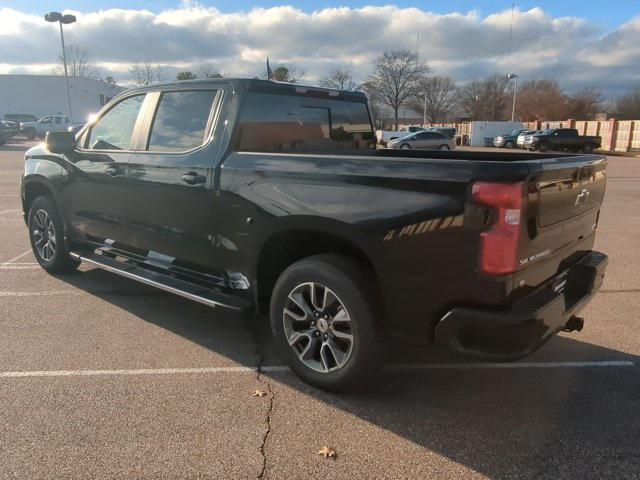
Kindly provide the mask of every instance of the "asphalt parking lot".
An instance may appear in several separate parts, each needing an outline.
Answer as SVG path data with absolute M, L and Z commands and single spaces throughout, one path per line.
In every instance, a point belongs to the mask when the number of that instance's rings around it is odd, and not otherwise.
M 596 248 L 611 258 L 603 290 L 583 312 L 586 322 L 583 332 L 559 335 L 526 361 L 500 365 L 464 362 L 391 342 L 390 369 L 376 375 L 374 386 L 367 391 L 339 396 L 320 392 L 296 380 L 275 353 L 264 322 L 236 317 L 86 266 L 69 276 L 52 277 L 40 269 L 30 251 L 26 229 L 21 217 L 18 183 L 25 143 L 0 146 L 0 478 L 48 478 L 271 478 L 389 479 L 462 478 L 640 478 L 640 158 L 610 157 L 606 201 L 602 211 Z M 335 448 L 338 459 L 323 459 L 316 452 L 325 445 Z M 267 393 L 264 397 L 251 396 L 257 388 Z

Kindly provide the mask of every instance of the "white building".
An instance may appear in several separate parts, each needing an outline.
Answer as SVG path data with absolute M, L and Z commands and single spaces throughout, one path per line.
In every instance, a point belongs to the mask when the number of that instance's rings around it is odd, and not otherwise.
M 66 89 L 64 76 L 50 75 L 22 75 L 0 74 L 0 120 L 7 114 L 28 114 L 40 117 L 49 114 L 66 114 L 68 109 Z M 69 77 L 69 81 L 71 104 L 71 118 L 74 123 L 83 123 L 87 121 L 88 116 L 96 112 L 107 102 L 125 88 L 99 80 L 79 77 Z

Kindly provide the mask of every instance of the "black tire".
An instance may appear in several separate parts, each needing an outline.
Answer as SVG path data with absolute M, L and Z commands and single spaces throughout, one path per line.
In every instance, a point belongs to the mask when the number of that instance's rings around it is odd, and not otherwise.
M 271 297 L 270 314 L 271 329 L 277 344 L 285 356 L 291 369 L 304 381 L 318 388 L 329 391 L 342 391 L 359 387 L 379 374 L 376 366 L 381 356 L 378 347 L 378 317 L 380 309 L 370 275 L 356 262 L 346 257 L 332 254 L 323 254 L 306 258 L 291 265 L 278 278 Z M 352 335 L 349 352 L 342 366 L 338 366 L 338 357 L 325 353 L 325 356 L 335 360 L 332 369 L 326 367 L 320 353 L 326 343 L 339 341 L 340 337 L 335 335 L 335 330 L 321 330 L 322 312 L 315 311 L 304 314 L 304 320 L 293 321 L 301 331 L 314 332 L 300 337 L 302 341 L 290 345 L 285 329 L 285 324 L 293 319 L 285 313 L 285 307 L 293 307 L 289 295 L 311 284 L 317 289 L 322 286 L 334 293 L 340 306 L 344 306 L 349 327 L 348 333 Z M 307 355 L 307 363 L 316 362 L 321 371 L 314 368 L 301 359 L 300 349 L 313 353 Z M 328 302 L 323 301 L 326 313 Z M 331 315 L 328 322 L 333 322 Z
M 36 131 L 33 129 L 28 129 L 24 132 L 26 137 L 29 140 L 34 140 L 36 137 Z
M 585 153 L 592 153 L 594 149 L 594 145 L 592 144 L 587 144 L 583 146 L 582 151 Z
M 28 219 L 29 236 L 34 255 L 39 264 L 48 272 L 54 274 L 71 272 L 77 268 L 79 262 L 70 256 L 64 237 L 64 228 L 53 198 L 49 196 L 40 196 L 33 201 L 29 210 Z M 53 239 L 53 244 L 49 243 L 50 247 L 46 247 L 46 242 L 50 242 Z
M 513 149 L 514 147 L 514 143 L 511 141 L 507 141 L 504 146 L 505 146 L 505 148 L 509 149 Z
M 403 143 L 400 147 L 400 149 L 408 150 L 412 148 L 411 147 L 409 144 L 405 143 Z
M 538 150 L 540 152 L 544 152 L 548 151 L 548 145 L 541 143 L 540 145 L 539 143 Z
M 448 145 L 444 144 L 439 147 L 439 149 L 442 151 L 449 151 L 450 149 L 450 147 Z

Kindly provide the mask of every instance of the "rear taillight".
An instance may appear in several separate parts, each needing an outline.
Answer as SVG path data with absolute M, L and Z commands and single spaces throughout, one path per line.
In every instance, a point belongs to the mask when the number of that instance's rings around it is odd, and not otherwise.
M 473 200 L 477 203 L 490 208 L 496 212 L 496 219 L 490 229 L 481 233 L 479 266 L 482 272 L 490 274 L 505 274 L 513 272 L 519 267 L 518 252 L 524 203 L 524 182 L 510 184 L 487 182 L 478 182 L 473 185 L 472 190 Z

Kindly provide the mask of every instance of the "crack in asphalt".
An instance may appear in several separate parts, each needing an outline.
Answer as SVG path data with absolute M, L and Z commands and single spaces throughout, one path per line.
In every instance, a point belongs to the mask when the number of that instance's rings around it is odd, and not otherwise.
M 269 381 L 263 378 L 263 374 L 264 353 L 262 349 L 262 343 L 259 324 L 260 319 L 253 319 L 250 330 L 256 345 L 256 353 L 258 357 L 256 379 L 265 385 L 267 392 L 267 397 L 269 402 L 265 420 L 266 429 L 263 435 L 259 450 L 262 458 L 262 465 L 257 477 L 258 480 L 263 480 L 266 471 L 267 463 L 266 445 L 271 432 L 271 419 L 275 401 L 275 393 Z

